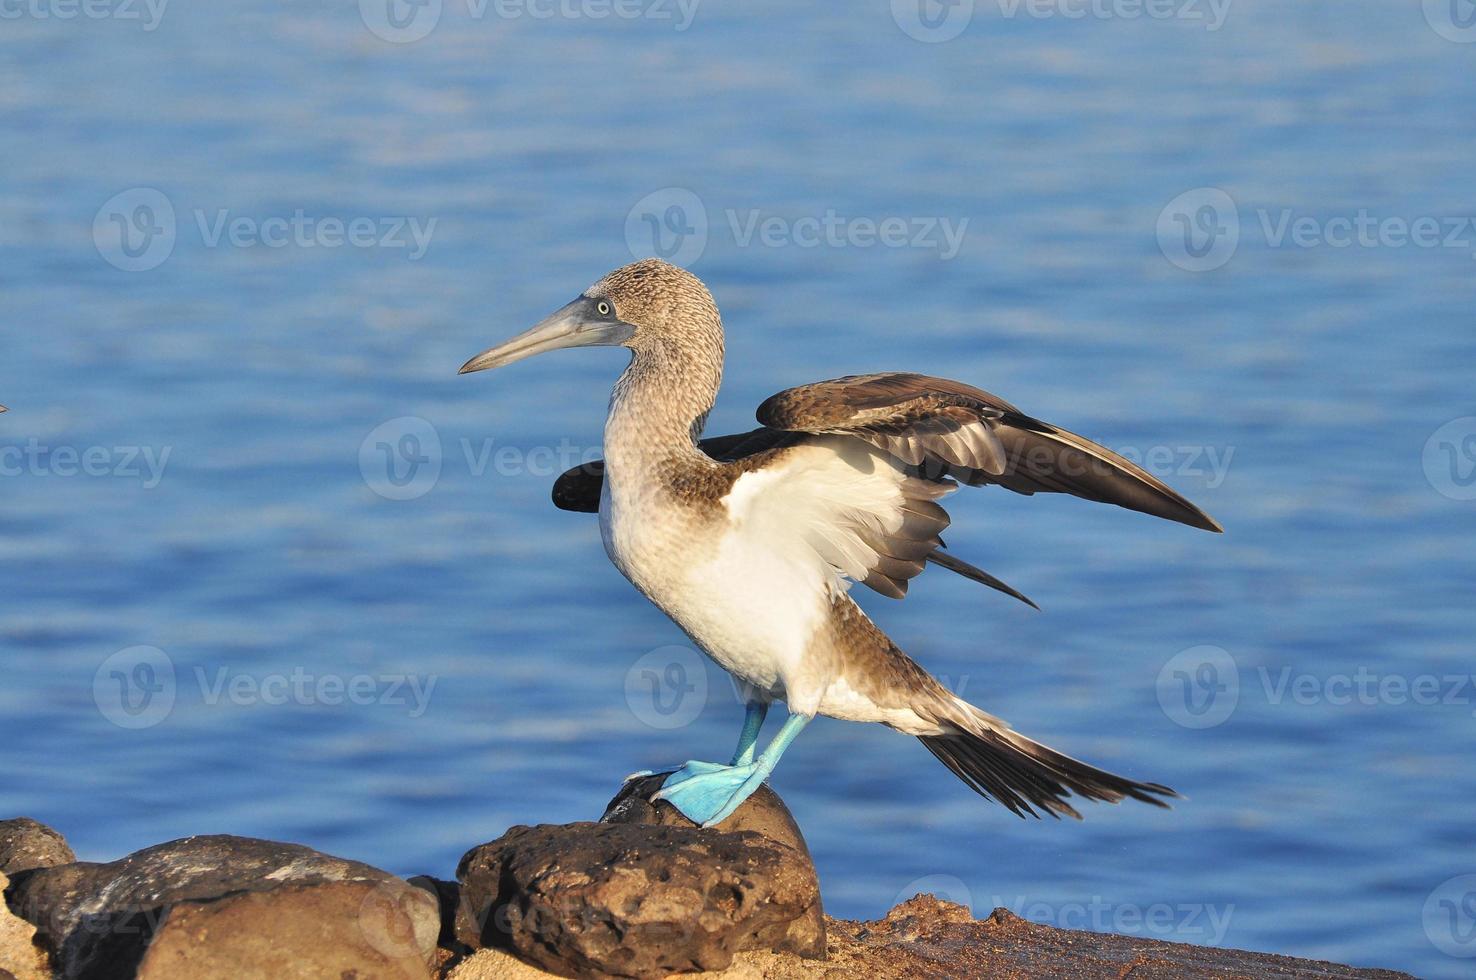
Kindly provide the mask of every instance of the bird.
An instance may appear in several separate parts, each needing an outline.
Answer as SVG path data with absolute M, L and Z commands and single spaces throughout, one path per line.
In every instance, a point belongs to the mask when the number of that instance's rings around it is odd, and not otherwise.
M 726 764 L 691 760 L 669 772 L 654 794 L 703 827 L 718 825 L 769 778 L 784 752 L 815 716 L 880 724 L 916 738 L 969 788 L 1020 816 L 1081 817 L 1071 798 L 1115 803 L 1127 798 L 1162 807 L 1179 795 L 1165 785 L 1117 776 L 1038 743 L 949 690 L 876 627 L 850 594 L 855 584 L 898 599 L 927 565 L 936 565 L 1030 603 L 1023 594 L 947 550 L 940 535 L 951 521 L 939 500 L 963 486 L 997 485 L 1022 494 L 1067 493 L 1219 533 L 1220 525 L 1154 476 L 1103 446 L 1026 414 L 1001 398 L 961 382 L 901 371 L 848 376 L 780 391 L 757 408 L 757 430 L 704 440 L 702 432 L 719 390 L 724 364 L 724 329 L 708 286 L 685 269 L 651 257 L 616 268 L 530 329 L 467 360 L 459 374 L 498 368 L 557 348 L 624 346 L 631 358 L 613 387 L 603 438 L 603 459 L 574 468 L 555 481 L 553 500 L 561 509 L 598 513 L 604 551 L 619 571 L 739 684 L 746 710 L 736 750 Z M 788 715 L 762 753 L 756 746 L 771 705 L 782 702 Z

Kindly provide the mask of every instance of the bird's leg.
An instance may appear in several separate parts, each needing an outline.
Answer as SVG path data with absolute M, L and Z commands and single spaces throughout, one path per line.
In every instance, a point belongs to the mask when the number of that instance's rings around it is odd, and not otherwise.
M 771 773 L 786 749 L 810 720 L 810 715 L 790 714 L 779 732 L 755 761 L 714 768 L 708 763 L 689 763 L 668 777 L 660 791 L 653 795 L 652 800 L 666 800 L 690 819 L 706 828 L 716 825 L 733 813 L 764 781 Z
M 766 717 L 768 706 L 767 702 L 749 700 L 746 705 L 746 713 L 737 748 L 730 765 L 734 766 L 750 764 L 753 760 L 754 746 Z

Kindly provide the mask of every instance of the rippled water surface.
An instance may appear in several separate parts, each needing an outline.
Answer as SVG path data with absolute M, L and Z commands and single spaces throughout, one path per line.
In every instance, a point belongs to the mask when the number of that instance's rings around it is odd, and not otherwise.
M 1217 31 L 1196 17 L 1050 16 L 994 0 L 909 15 L 907 4 L 646 6 L 636 19 L 445 1 L 437 21 L 391 26 L 373 2 L 168 4 L 159 20 L 53 16 L 63 5 L 32 4 L 0 27 L 0 291 L 5 329 L 0 365 L 0 555 L 0 810 L 50 821 L 93 860 L 198 831 L 293 839 L 405 873 L 450 874 L 461 852 L 517 823 L 593 819 L 628 770 L 728 752 L 742 713 L 723 674 L 693 659 L 681 634 L 607 565 L 594 519 L 549 506 L 551 473 L 596 451 L 618 352 L 584 350 L 458 379 L 464 358 L 530 323 L 636 252 L 678 254 L 712 285 L 730 334 L 727 380 L 710 429 L 746 429 L 759 400 L 788 385 L 868 370 L 915 369 L 977 383 L 1052 421 L 1136 455 L 1225 524 L 1222 537 L 1079 501 L 978 489 L 953 498 L 949 545 L 1032 595 L 1040 613 L 934 571 L 904 603 L 861 597 L 897 642 L 971 699 L 1061 749 L 1185 794 L 1175 809 L 1091 807 L 1084 823 L 1023 822 L 973 796 L 906 736 L 823 720 L 796 742 L 774 779 L 810 838 L 832 913 L 870 917 L 919 888 L 1057 923 L 1462 976 L 1475 949 L 1473 842 L 1473 354 L 1476 43 L 1439 3 L 1233 1 Z M 1433 218 L 1440 244 L 1391 232 Z

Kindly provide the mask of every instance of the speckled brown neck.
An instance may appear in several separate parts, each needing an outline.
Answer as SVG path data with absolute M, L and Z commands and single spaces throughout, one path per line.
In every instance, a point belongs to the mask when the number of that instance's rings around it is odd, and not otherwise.
M 609 466 L 615 471 L 665 483 L 674 470 L 707 469 L 716 465 L 696 445 L 713 404 L 721 375 L 721 364 L 701 363 L 687 350 L 671 344 L 647 343 L 634 350 L 631 362 L 614 387 L 605 429 L 605 450 Z

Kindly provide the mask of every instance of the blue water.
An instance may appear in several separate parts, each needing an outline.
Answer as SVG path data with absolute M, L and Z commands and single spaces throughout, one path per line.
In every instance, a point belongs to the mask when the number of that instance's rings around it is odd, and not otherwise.
M 979 489 L 953 498 L 949 544 L 1037 599 L 1040 613 L 934 571 L 901 603 L 861 596 L 884 629 L 963 694 L 1051 745 L 1187 795 L 1174 809 L 1091 806 L 1084 824 L 1023 822 L 973 796 L 908 737 L 826 720 L 806 731 L 774 777 L 813 846 L 830 912 L 866 918 L 920 888 L 1050 922 L 1462 976 L 1476 951 L 1473 725 L 1473 530 L 1476 123 L 1469 100 L 1476 46 L 1439 3 L 1234 1 L 1217 31 L 1198 18 L 1040 16 L 987 0 L 932 29 L 889 5 L 702 4 L 687 23 L 674 5 L 635 18 L 560 16 L 446 0 L 395 35 L 369 1 L 168 5 L 154 27 L 142 3 L 69 20 L 40 0 L 0 23 L 0 403 L 0 576 L 0 810 L 52 822 L 91 860 L 201 831 L 291 839 L 398 871 L 449 876 L 461 852 L 518 824 L 595 818 L 627 770 L 728 752 L 742 713 L 725 681 L 605 561 L 594 519 L 549 506 L 550 473 L 597 449 L 619 353 L 585 350 L 459 379 L 463 359 L 527 325 L 636 252 L 676 252 L 712 285 L 729 329 L 729 371 L 710 431 L 749 428 L 753 405 L 780 387 L 859 371 L 909 368 L 977 383 L 1045 418 L 1137 455 L 1227 526 L 1223 538 L 1080 501 Z M 1464 244 L 1326 243 L 1357 216 L 1464 228 Z M 1281 220 L 1311 222 L 1296 244 Z

